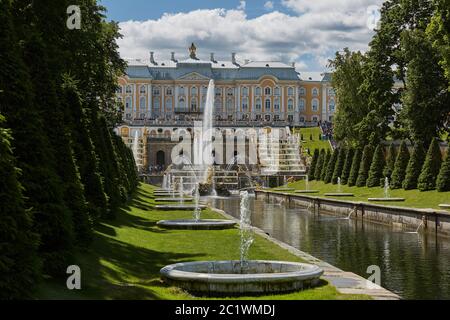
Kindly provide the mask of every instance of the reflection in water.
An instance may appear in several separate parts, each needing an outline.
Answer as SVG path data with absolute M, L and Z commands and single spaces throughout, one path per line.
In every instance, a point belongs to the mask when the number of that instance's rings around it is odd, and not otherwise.
M 450 240 L 446 238 L 437 238 L 432 234 L 427 235 L 407 233 L 390 227 L 373 223 L 350 219 L 344 219 L 324 214 L 314 214 L 304 209 L 269 203 L 263 200 L 252 198 L 250 202 L 252 224 L 280 240 L 344 270 L 353 272 L 367 278 L 366 268 L 371 265 L 378 265 L 382 272 L 381 276 L 382 286 L 398 294 L 406 299 L 450 299 Z M 226 199 L 209 199 L 213 206 L 225 211 L 229 214 L 239 218 L 239 197 Z

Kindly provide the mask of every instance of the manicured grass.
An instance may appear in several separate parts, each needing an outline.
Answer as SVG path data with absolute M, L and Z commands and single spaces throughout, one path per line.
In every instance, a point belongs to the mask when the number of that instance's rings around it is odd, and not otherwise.
M 418 190 L 410 190 L 406 191 L 402 189 L 389 190 L 389 192 L 391 197 L 401 197 L 407 199 L 403 202 L 371 202 L 373 203 L 394 206 L 402 206 L 420 208 L 428 208 L 439 209 L 438 205 L 442 203 L 450 203 L 450 192 L 441 192 L 433 191 L 421 192 Z M 367 198 L 372 197 L 384 197 L 384 191 L 382 187 L 366 188 L 368 187 L 349 187 L 343 184 L 341 187 L 342 192 L 347 193 L 353 193 L 355 197 L 336 197 L 336 199 L 368 202 Z M 318 190 L 321 192 L 316 194 L 310 194 L 313 196 L 323 196 L 324 193 L 337 192 L 337 185 L 327 184 L 321 181 L 309 181 L 309 189 L 314 190 Z M 305 190 L 305 181 L 302 180 L 287 184 L 288 186 L 297 190 Z M 325 197 L 329 199 L 334 197 Z
M 66 287 L 66 279 L 45 279 L 36 294 L 36 299 L 196 299 L 188 293 L 177 288 L 168 286 L 160 280 L 159 271 L 163 266 L 174 263 L 201 260 L 222 260 L 239 259 L 239 230 L 204 231 L 164 230 L 157 227 L 156 221 L 163 219 L 191 218 L 192 212 L 172 211 L 157 211 L 153 209 L 155 203 L 152 193 L 153 187 L 141 184 L 134 199 L 128 207 L 124 208 L 115 221 L 102 222 L 96 229 L 96 236 L 91 249 L 78 253 L 73 263 L 80 266 L 82 275 L 82 290 L 69 291 Z M 243 297 L 240 299 L 367 299 L 367 296 L 339 294 L 334 287 L 324 282 L 323 286 L 316 288 L 289 294 L 257 297 Z M 300 259 L 266 239 L 256 235 L 255 241 L 250 250 L 249 259 L 262 259 L 296 261 Z M 203 210 L 202 218 L 220 218 L 218 214 L 208 210 Z
M 332 149 L 328 140 L 319 140 L 319 136 L 321 133 L 321 131 L 319 127 L 311 127 L 309 128 L 305 128 L 295 129 L 294 133 L 299 133 L 303 134 L 303 138 L 302 145 L 304 153 L 306 149 L 310 149 L 311 156 L 316 148 L 320 150 L 320 149 L 324 148 L 325 150 Z M 313 140 L 310 140 L 310 136 L 312 133 L 312 136 Z

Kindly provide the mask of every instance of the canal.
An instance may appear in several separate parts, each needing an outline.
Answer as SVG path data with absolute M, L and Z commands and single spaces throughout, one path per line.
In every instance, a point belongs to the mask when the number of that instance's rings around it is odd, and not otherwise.
M 353 272 L 364 277 L 371 276 L 366 272 L 369 265 L 378 265 L 381 270 L 381 285 L 387 289 L 398 294 L 405 299 L 450 299 L 450 239 L 437 237 L 433 234 L 409 233 L 404 230 L 397 230 L 392 227 L 359 220 L 342 218 L 322 213 L 314 214 L 305 208 L 293 207 L 267 202 L 266 200 L 251 198 L 251 217 L 252 225 L 258 227 L 275 238 L 344 270 Z M 209 198 L 208 201 L 212 206 L 222 210 L 235 217 L 239 218 L 239 208 L 240 198 L 236 196 L 228 198 Z

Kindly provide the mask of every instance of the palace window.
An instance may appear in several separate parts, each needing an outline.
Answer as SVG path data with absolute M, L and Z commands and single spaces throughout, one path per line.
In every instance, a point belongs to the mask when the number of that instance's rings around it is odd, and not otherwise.
M 256 87 L 255 91 L 255 95 L 260 96 L 261 94 L 261 88 L 260 87 Z
M 196 87 L 192 87 L 191 90 L 191 95 L 197 95 L 198 93 L 197 88 Z
M 141 97 L 140 99 L 140 103 L 139 104 L 140 110 L 142 110 L 146 108 L 146 101 L 145 97 Z
M 228 99 L 227 102 L 227 111 L 229 112 L 233 112 L 234 110 L 233 104 L 233 100 L 232 99 Z
M 173 92 L 173 89 L 171 87 L 167 87 L 166 90 L 166 95 L 168 96 L 172 96 Z
M 228 88 L 227 91 L 227 95 L 229 96 L 233 96 L 233 88 Z
M 332 98 L 329 102 L 329 110 L 330 112 L 334 112 L 335 110 L 335 102 Z
M 299 100 L 299 111 L 304 111 L 305 109 L 305 104 L 306 106 L 305 98 L 304 100 L 303 98 Z
M 317 88 L 313 88 L 312 90 L 312 94 L 315 98 L 316 97 L 320 94 L 318 94 L 318 89 Z
M 271 95 L 271 88 L 270 87 L 266 87 L 264 90 L 265 95 Z
M 215 101 L 215 112 L 218 113 L 222 113 L 222 102 L 221 98 L 216 98 Z
M 127 97 L 125 102 L 125 106 L 127 110 L 128 109 L 132 108 L 132 101 L 131 97 Z
M 335 96 L 335 92 L 333 88 L 328 88 L 328 95 L 331 96 Z
M 242 103 L 242 110 L 245 111 L 248 109 L 248 98 L 243 98 Z
M 277 86 L 274 90 L 274 95 L 279 96 L 280 94 L 280 88 L 278 87 Z
M 242 90 L 242 95 L 244 96 L 248 96 L 248 88 L 247 87 L 243 87 Z
M 315 115 L 313 118 L 312 116 L 312 121 L 315 122 L 319 121 L 318 120 L 318 119 Z
M 271 116 L 267 114 L 266 116 L 265 114 L 265 121 L 270 121 L 271 120 Z
M 289 116 L 288 114 L 287 120 L 288 118 L 288 122 L 293 122 L 294 120 L 294 116 L 290 114 Z
M 145 94 L 146 92 L 146 87 L 143 85 L 141 85 L 140 88 L 140 94 Z
M 179 94 L 181 95 L 185 95 L 185 88 L 184 87 L 180 87 L 179 90 Z
M 215 96 L 218 97 L 216 96 L 221 96 L 222 92 L 222 89 L 220 88 L 215 88 Z
M 279 98 L 275 98 L 274 101 L 274 109 L 275 111 L 279 111 L 280 109 L 280 102 Z
M 166 101 L 165 106 L 165 110 L 169 112 L 172 110 L 172 98 L 167 98 Z
M 160 111 L 160 102 L 159 98 L 157 98 L 154 100 L 153 107 L 154 111 L 157 113 L 161 112 Z
M 117 95 L 118 94 L 122 94 L 123 92 L 123 88 L 120 84 L 116 90 Z
M 293 111 L 294 107 L 294 104 L 293 99 L 289 99 L 288 102 L 288 109 L 289 111 Z
M 312 102 L 312 111 L 316 112 L 318 111 L 319 101 L 317 99 L 313 99 Z
M 304 123 L 305 122 L 305 118 L 304 117 L 300 117 L 299 120 L 299 122 Z
M 186 107 L 185 100 L 184 98 L 180 98 L 178 102 L 178 108 L 181 109 L 185 109 Z
M 290 87 L 288 89 L 288 96 L 293 96 L 294 94 L 294 88 Z
M 127 85 L 126 89 L 126 93 L 129 94 L 133 93 L 132 92 L 132 86 L 131 85 Z
M 306 89 L 303 87 L 301 87 L 299 91 L 299 95 L 301 96 L 305 96 L 306 94 Z
M 208 88 L 209 87 L 203 86 L 202 89 L 202 94 L 205 95 L 207 94 Z
M 274 121 L 279 121 L 280 119 L 279 115 L 274 115 Z
M 155 87 L 154 89 L 153 87 L 153 95 L 155 96 L 159 96 L 160 94 L 160 88 L 159 87 Z
M 262 107 L 261 100 L 262 99 L 258 98 L 256 100 L 255 106 L 257 111 L 261 111 Z
M 196 99 L 191 99 L 191 111 L 197 111 L 197 103 Z
M 271 103 L 270 99 L 266 99 L 265 102 L 265 109 L 266 111 L 270 111 L 271 107 Z

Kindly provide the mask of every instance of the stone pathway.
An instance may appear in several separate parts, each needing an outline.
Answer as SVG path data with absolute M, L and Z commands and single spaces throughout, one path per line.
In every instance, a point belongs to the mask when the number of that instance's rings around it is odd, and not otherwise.
M 253 231 L 257 234 L 272 242 L 309 263 L 320 266 L 325 271 L 322 277 L 336 287 L 339 292 L 343 294 L 361 294 L 370 296 L 375 300 L 398 300 L 402 298 L 394 293 L 354 273 L 344 271 L 328 263 L 310 255 L 272 237 L 267 234 L 262 230 L 252 226 Z M 213 208 L 211 209 L 223 215 L 228 219 L 232 219 L 239 223 L 239 220 L 223 211 L 218 209 Z

